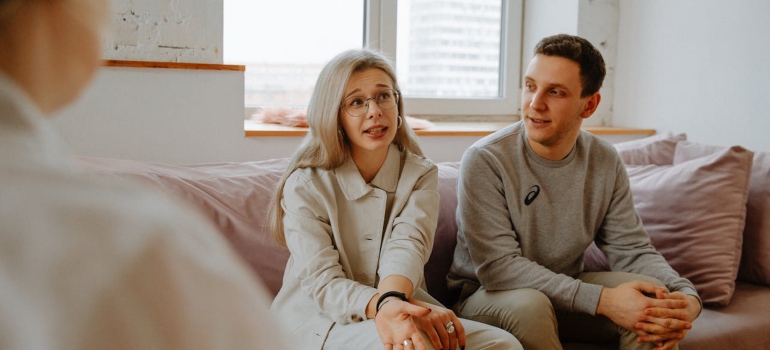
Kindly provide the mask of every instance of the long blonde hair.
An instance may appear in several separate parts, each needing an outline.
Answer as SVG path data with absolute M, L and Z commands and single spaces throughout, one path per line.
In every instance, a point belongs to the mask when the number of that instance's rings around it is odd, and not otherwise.
M 298 168 L 316 168 L 330 170 L 340 166 L 350 157 L 350 145 L 344 134 L 340 120 L 340 107 L 346 86 L 351 75 L 357 72 L 372 68 L 380 69 L 388 75 L 393 83 L 395 90 L 400 91 L 391 61 L 380 53 L 369 49 L 357 49 L 343 52 L 336 56 L 327 63 L 319 75 L 307 111 L 308 133 L 293 156 L 274 193 L 269 225 L 272 236 L 281 246 L 286 246 L 283 222 L 284 212 L 281 205 L 283 194 L 283 188 L 288 177 Z M 401 127 L 397 129 L 393 143 L 401 149 L 424 156 L 413 131 L 404 120 Z M 398 115 L 404 117 L 403 100 L 401 97 L 398 101 Z

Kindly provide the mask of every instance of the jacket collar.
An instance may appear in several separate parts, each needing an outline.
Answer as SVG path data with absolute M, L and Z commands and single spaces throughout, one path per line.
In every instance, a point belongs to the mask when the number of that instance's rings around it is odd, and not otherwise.
M 396 145 L 391 144 L 388 149 L 388 154 L 380 169 L 372 181 L 368 184 L 364 181 L 351 157 L 344 163 L 334 171 L 343 193 L 348 200 L 356 200 L 366 195 L 371 192 L 373 187 L 378 188 L 390 193 L 395 192 L 400 175 L 401 161 L 401 153 Z

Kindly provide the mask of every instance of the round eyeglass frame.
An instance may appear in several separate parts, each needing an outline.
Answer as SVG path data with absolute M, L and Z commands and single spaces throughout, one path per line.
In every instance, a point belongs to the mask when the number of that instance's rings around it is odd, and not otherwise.
M 379 93 L 382 91 L 387 90 L 391 91 L 395 97 L 395 102 L 393 107 L 387 108 L 380 106 L 380 102 L 375 99 L 375 97 L 370 97 L 365 100 L 364 104 L 366 108 L 360 115 L 356 115 L 348 111 L 345 106 L 345 102 L 351 98 L 355 97 L 357 96 L 352 96 L 344 100 L 339 106 L 340 109 L 352 117 L 357 118 L 364 116 L 368 111 L 370 100 L 374 99 L 377 106 L 383 110 L 390 110 L 397 106 L 399 102 L 400 98 L 400 92 L 395 89 L 384 89 L 377 93 Z

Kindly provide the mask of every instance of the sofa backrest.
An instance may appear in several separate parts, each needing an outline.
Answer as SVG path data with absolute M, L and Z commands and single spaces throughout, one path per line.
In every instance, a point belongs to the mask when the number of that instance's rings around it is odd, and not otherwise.
M 440 209 L 437 228 L 431 256 L 425 267 L 425 278 L 429 294 L 446 306 L 451 307 L 457 297 L 450 294 L 448 290 L 446 277 L 453 259 L 456 244 L 457 224 L 455 219 L 457 204 L 457 183 L 459 172 L 459 162 L 445 162 L 438 163 L 439 177 L 438 189 L 440 196 Z
M 87 172 L 100 176 L 110 176 L 136 181 L 155 188 L 172 199 L 194 207 L 212 222 L 227 239 L 236 252 L 245 260 L 274 296 L 280 288 L 286 263 L 289 255 L 288 250 L 273 242 L 267 233 L 267 218 L 273 190 L 288 164 L 288 159 L 279 159 L 266 161 L 235 163 L 214 163 L 191 165 L 177 165 L 116 159 L 81 157 L 79 160 Z
M 267 231 L 267 219 L 274 189 L 290 160 L 284 159 L 236 163 L 214 163 L 190 165 L 179 165 L 104 158 L 78 157 L 79 161 L 86 171 L 97 176 L 111 176 L 140 182 L 155 188 L 170 198 L 193 206 L 214 223 L 231 244 L 235 251 L 244 259 L 273 295 L 280 289 L 287 259 L 289 255 L 288 250 L 273 242 Z M 425 267 L 426 283 L 430 294 L 443 303 L 452 302 L 446 288 L 446 276 L 453 257 L 456 236 L 455 209 L 457 204 L 456 187 L 459 163 L 440 163 L 439 168 L 439 188 L 441 203 L 438 227 L 431 257 Z

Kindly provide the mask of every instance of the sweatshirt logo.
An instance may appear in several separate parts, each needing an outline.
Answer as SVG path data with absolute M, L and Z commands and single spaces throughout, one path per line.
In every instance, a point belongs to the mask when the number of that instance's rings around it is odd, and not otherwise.
M 540 187 L 537 185 L 535 185 L 530 188 L 530 192 L 527 195 L 524 200 L 524 205 L 528 206 L 533 202 L 540 192 Z

